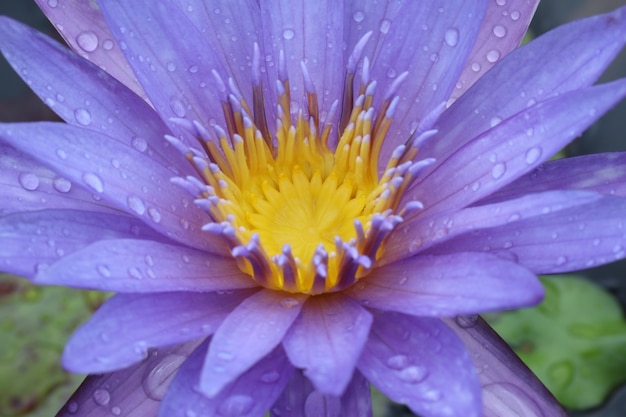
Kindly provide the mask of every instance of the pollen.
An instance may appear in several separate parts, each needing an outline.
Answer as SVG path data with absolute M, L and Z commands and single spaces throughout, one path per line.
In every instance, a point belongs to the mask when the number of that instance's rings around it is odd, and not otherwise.
M 212 126 L 211 131 L 198 122 L 177 121 L 191 130 L 203 149 L 189 149 L 178 138 L 168 137 L 168 141 L 182 151 L 195 168 L 199 176 L 176 180 L 195 194 L 197 204 L 206 210 L 211 219 L 202 229 L 222 238 L 242 271 L 263 287 L 295 293 L 317 294 L 344 290 L 369 273 L 384 250 L 384 241 L 408 211 L 421 207 L 419 202 L 413 201 L 400 208 L 403 193 L 427 161 L 414 162 L 421 138 L 432 135 L 430 131 L 413 131 L 406 143 L 397 147 L 382 170 L 379 164 L 383 142 L 390 128 L 398 102 L 395 92 L 402 78 L 392 85 L 375 108 L 376 82 L 368 80 L 369 62 L 364 58 L 360 82 L 355 82 L 355 70 L 366 36 L 356 47 L 346 71 L 343 97 L 335 101 L 323 119 L 319 113 L 316 89 L 304 62 L 301 67 L 306 96 L 301 107 L 294 108 L 282 53 L 279 60 L 279 79 L 276 84 L 277 98 L 275 127 L 270 132 L 259 74 L 260 53 L 255 44 L 254 65 L 252 109 L 231 80 L 226 85 L 215 71 L 214 75 L 222 87 L 222 107 L 226 127 Z

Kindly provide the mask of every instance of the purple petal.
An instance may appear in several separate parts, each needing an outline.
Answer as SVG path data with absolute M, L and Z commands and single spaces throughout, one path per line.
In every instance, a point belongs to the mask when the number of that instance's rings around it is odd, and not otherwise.
M 358 365 L 359 369 L 368 380 L 392 400 L 407 405 L 417 414 L 431 417 L 456 415 L 460 416 L 475 417 L 481 416 L 481 399 L 480 386 L 471 360 L 460 339 L 439 319 L 414 317 L 392 312 L 375 312 L 371 334 Z
M 206 343 L 198 348 L 183 365 L 174 379 L 159 411 L 159 417 L 221 416 L 254 417 L 262 417 L 279 396 L 288 382 L 293 370 L 282 348 L 278 347 L 259 361 L 251 368 L 226 387 L 215 397 L 209 398 L 198 392 L 197 385 L 207 349 Z
M 626 152 L 613 152 L 611 153 L 597 154 L 554 160 L 541 165 L 528 174 L 522 177 L 480 202 L 481 204 L 515 198 L 522 195 L 553 189 L 570 189 L 590 190 L 609 195 L 626 196 Z
M 312 2 L 294 2 L 285 0 L 261 2 L 261 10 L 265 48 L 275 65 L 267 66 L 267 77 L 273 90 L 275 81 L 280 79 L 278 72 L 280 52 L 284 54 L 286 71 L 290 81 L 291 97 L 298 103 L 304 103 L 307 91 L 303 77 L 301 62 L 305 63 L 318 95 L 320 112 L 328 112 L 334 100 L 341 97 L 345 73 L 343 44 L 344 24 L 344 3 L 331 0 Z
M 143 90 L 136 80 L 119 46 L 108 28 L 98 7 L 92 1 L 74 0 L 53 1 L 47 0 L 34 0 L 52 23 L 71 48 L 83 57 L 98 65 L 139 95 L 144 95 Z
M 89 376 L 72 396 L 56 417 L 108 417 L 117 415 L 125 417 L 144 417 L 156 415 L 161 403 L 175 374 L 180 366 L 193 351 L 201 340 L 171 347 L 151 350 L 147 358 L 140 363 L 128 368 L 109 374 L 94 376 Z
M 226 318 L 213 337 L 201 375 L 200 386 L 201 391 L 212 397 L 220 392 L 225 386 L 233 381 L 276 347 L 282 340 L 287 331 L 300 312 L 306 296 L 301 294 L 287 294 L 271 290 L 263 289 L 243 302 Z
M 483 134 L 474 138 L 443 161 L 420 181 L 412 184 L 412 190 L 407 192 L 406 198 L 414 198 L 420 200 L 426 207 L 420 214 L 436 210 L 443 211 L 466 206 L 479 199 L 490 194 L 516 179 L 553 155 L 583 131 L 605 112 L 626 95 L 626 79 L 603 85 L 567 92 L 534 105 L 505 120 Z
M 477 38 L 468 60 L 451 97 L 456 99 L 460 96 L 503 57 L 519 46 L 537 7 L 539 0 L 524 0 L 514 2 L 490 1 L 479 31 Z
M 146 295 L 140 294 L 118 294 L 106 301 L 91 318 L 74 333 L 65 347 L 62 360 L 64 367 L 72 372 L 83 373 L 103 373 L 127 367 L 147 357 L 149 348 L 178 344 L 211 335 L 228 315 L 239 303 L 252 294 L 249 289 L 227 293 L 163 293 Z
M 322 394 L 314 389 L 310 381 L 299 371 L 294 372 L 287 386 L 270 411 L 271 417 L 281 417 L 285 416 L 296 417 L 305 416 L 328 417 L 372 417 L 372 409 L 370 387 L 368 382 L 361 373 L 355 370 L 352 379 L 341 397 Z
M 73 210 L 42 210 L 13 214 L 0 217 L 0 270 L 31 278 L 58 262 L 98 240 L 117 239 L 160 239 L 159 235 L 137 220 L 123 215 Z
M 169 181 L 175 174 L 154 161 L 151 156 L 140 151 L 129 145 L 114 141 L 100 133 L 59 123 L 40 122 L 24 124 L 0 124 L 0 138 L 17 149 L 30 155 L 49 167 L 65 176 L 70 181 L 81 184 L 92 192 L 95 198 L 135 216 L 170 238 L 210 251 L 220 250 L 219 240 L 206 233 L 199 232 L 202 225 L 209 220 L 205 212 L 189 201 L 190 197 L 187 192 Z
M 605 15 L 596 16 L 564 25 L 540 37 L 506 56 L 500 63 L 482 77 L 441 116 L 438 123 L 440 135 L 437 139 L 427 142 L 419 152 L 426 157 L 434 156 L 443 161 L 445 157 L 490 128 L 495 116 L 504 121 L 528 106 L 566 92 L 591 85 L 602 73 L 626 42 L 626 7 Z M 581 108 L 582 101 L 575 104 Z
M 484 417 L 500 417 L 504 416 L 519 417 L 565 417 L 566 413 L 552 395 L 529 369 L 487 323 L 478 316 L 459 316 L 454 320 L 447 318 L 446 322 L 459 336 L 472 356 L 483 390 L 483 407 Z
M 304 370 L 304 375 L 310 379 L 317 390 L 322 393 L 338 396 L 343 393 L 352 376 L 355 366 L 364 344 L 367 339 L 372 319 L 371 314 L 354 301 L 340 294 L 332 294 L 327 296 L 309 298 L 303 306 L 302 312 L 287 333 L 283 341 L 283 345 L 290 360 L 293 365 Z
M 494 202 L 490 204 L 469 207 L 454 213 L 437 213 L 430 216 L 417 216 L 403 221 L 385 243 L 385 251 L 382 257 L 377 261 L 377 265 L 383 265 L 395 262 L 425 250 L 434 245 L 471 231 L 486 228 L 495 227 L 525 218 L 543 215 L 547 212 L 554 212 L 587 204 L 602 198 L 600 193 L 572 190 L 574 191 L 548 191 L 531 194 L 517 193 L 514 199 Z
M 626 254 L 626 234 L 624 230 L 626 223 L 626 198 L 608 196 L 583 206 L 522 220 L 497 227 L 479 230 L 464 234 L 427 250 L 426 253 L 436 254 L 469 251 L 482 251 L 491 252 L 509 259 L 514 259 L 537 274 L 566 272 L 600 265 L 624 258 Z
M 411 315 L 438 317 L 523 307 L 536 304 L 543 299 L 543 287 L 534 274 L 512 262 L 503 260 L 495 256 L 480 256 L 475 252 L 433 256 L 425 256 L 419 255 L 378 268 L 348 291 L 349 295 L 369 307 L 400 312 Z
M 241 272 L 232 258 L 218 256 L 186 247 L 149 240 L 123 239 L 109 239 L 96 242 L 66 257 L 38 273 L 33 280 L 37 283 L 59 285 L 119 292 L 145 292 L 182 291 L 205 292 L 256 287 L 256 283 L 248 276 Z
M 185 159 L 165 147 L 166 142 L 164 137 L 169 131 L 151 107 L 127 88 L 94 65 L 80 58 L 57 43 L 28 27 L 6 18 L 0 18 L 0 48 L 18 73 L 26 74 L 29 87 L 53 110 L 68 123 L 92 130 L 99 131 L 150 156 L 166 168 L 176 162 L 178 168 L 185 173 L 191 173 L 191 168 Z
M 113 213 L 117 211 L 103 205 L 93 197 L 93 193 L 88 191 L 80 184 L 73 183 L 62 175 L 42 166 L 32 158 L 0 142 L 0 185 L 3 191 L 3 197 L 0 201 L 0 216 L 23 211 L 49 209 L 70 209 Z

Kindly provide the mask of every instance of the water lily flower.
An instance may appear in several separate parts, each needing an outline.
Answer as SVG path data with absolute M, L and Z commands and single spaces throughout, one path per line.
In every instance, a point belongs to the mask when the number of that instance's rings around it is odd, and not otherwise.
M 67 123 L 0 124 L 1 169 L 0 268 L 39 283 L 117 292 L 69 340 L 62 359 L 68 370 L 96 374 L 65 408 L 61 415 L 262 416 L 365 416 L 371 414 L 369 384 L 423 416 L 559 415 L 560 407 L 476 314 L 539 303 L 544 292 L 535 274 L 564 272 L 608 262 L 625 257 L 626 187 L 624 153 L 545 162 L 626 95 L 626 80 L 592 85 L 626 41 L 626 9 L 566 25 L 516 50 L 536 5 L 536 1 L 356 1 L 114 1 L 42 0 L 38 2 L 72 48 L 73 52 L 11 19 L 0 19 L 0 49 L 24 80 Z

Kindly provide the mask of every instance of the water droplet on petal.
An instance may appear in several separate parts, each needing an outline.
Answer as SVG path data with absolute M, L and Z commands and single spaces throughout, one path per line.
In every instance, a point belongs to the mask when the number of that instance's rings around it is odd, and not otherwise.
M 181 101 L 174 97 L 173 96 L 170 100 L 170 107 L 174 113 L 177 117 L 184 117 L 186 113 L 185 107 L 183 103 Z
M 491 50 L 487 53 L 486 57 L 487 61 L 488 61 L 491 63 L 495 63 L 500 57 L 500 52 L 496 50 Z
M 218 413 L 225 417 L 239 417 L 248 413 L 251 409 L 253 405 L 253 401 L 251 397 L 246 395 L 232 395 L 224 400 L 218 407 Z
M 282 35 L 285 40 L 290 40 L 294 38 L 295 34 L 294 30 L 289 28 L 283 30 Z
M 379 26 L 379 31 L 384 34 L 386 34 L 389 32 L 391 25 L 391 21 L 388 19 L 382 19 Z
M 517 21 L 521 17 L 521 13 L 520 12 L 516 10 L 517 11 L 513 11 L 510 13 L 510 17 L 513 21 Z
M 422 382 L 428 376 L 428 372 L 424 367 L 418 366 L 410 366 L 405 368 L 399 372 L 399 378 L 404 381 L 412 384 Z
M 170 62 L 166 64 L 166 67 L 168 71 L 172 72 L 176 70 L 176 66 L 175 63 L 171 62 Z
M 525 162 L 530 165 L 531 164 L 533 164 L 538 161 L 542 154 L 542 149 L 539 147 L 533 147 L 526 152 L 525 158 Z
M 457 45 L 459 40 L 459 31 L 455 28 L 450 28 L 445 32 L 444 37 L 445 41 L 447 45 L 453 47 Z
M 122 411 L 120 407 L 114 406 L 116 407 L 112 407 L 111 412 L 114 416 L 120 416 Z
M 276 382 L 280 379 L 280 375 L 279 372 L 273 370 L 263 373 L 260 378 L 261 382 L 268 383 L 272 383 Z
M 293 298 L 285 298 L 280 301 L 280 303 L 281 307 L 286 308 L 292 308 L 297 306 L 301 303 L 299 301 Z
M 111 272 L 108 266 L 103 264 L 97 266 L 97 270 L 99 274 L 106 278 L 108 278 L 111 276 Z
M 161 214 L 158 209 L 154 208 L 149 208 L 148 211 L 148 215 L 153 222 L 158 223 L 161 221 Z
M 32 191 L 36 190 L 40 186 L 40 181 L 38 176 L 32 173 L 21 173 L 18 178 L 20 184 L 25 190 Z
M 146 209 L 145 205 L 143 201 L 143 200 L 138 197 L 134 196 L 129 196 L 127 199 L 127 203 L 130 209 L 139 215 L 143 215 L 145 213 Z
M 70 191 L 72 186 L 72 184 L 69 180 L 62 178 L 58 177 L 53 180 L 53 188 L 57 191 L 62 193 L 66 193 Z
M 108 50 L 106 51 L 113 49 L 114 45 L 114 43 L 111 39 L 107 39 L 103 41 L 102 45 L 103 49 Z
M 365 16 L 365 13 L 362 11 L 358 10 L 353 13 L 353 20 L 358 23 L 364 20 Z
M 386 365 L 390 368 L 396 370 L 401 370 L 406 368 L 409 364 L 409 358 L 405 355 L 399 354 L 401 355 L 395 355 L 391 357 L 386 361 Z
M 132 147 L 141 152 L 145 152 L 148 146 L 147 141 L 144 139 L 140 137 L 134 137 L 131 141 L 131 143 Z
M 506 5 L 506 0 L 496 0 L 496 4 L 500 6 L 502 6 Z
M 102 193 L 104 190 L 104 185 L 101 179 L 96 174 L 92 173 L 85 173 L 82 178 L 83 180 L 90 188 L 99 193 Z
M 98 36 L 92 31 L 85 31 L 78 35 L 76 39 L 78 46 L 82 49 L 87 52 L 92 52 L 97 49 L 98 45 Z
M 556 261 L 556 265 L 559 266 L 565 265 L 567 262 L 567 257 L 563 256 L 559 256 Z
M 89 125 L 91 122 L 91 114 L 86 109 L 82 108 L 79 108 L 74 111 L 74 116 L 78 124 L 85 126 Z
M 481 65 L 479 63 L 475 62 L 471 64 L 471 68 L 473 70 L 471 71 L 478 72 L 481 70 Z
M 93 395 L 93 399 L 95 403 L 99 405 L 104 406 L 108 404 L 110 400 L 110 393 L 105 389 L 98 389 L 94 391 Z
M 506 170 L 506 166 L 505 164 L 501 162 L 502 163 L 498 163 L 491 169 L 491 174 L 494 179 L 498 179 L 502 177 L 505 174 Z
M 147 396 L 152 399 L 159 401 L 163 399 L 171 382 L 179 368 L 185 360 L 185 356 L 175 354 L 171 354 L 164 357 L 142 380 L 142 387 Z
M 66 408 L 68 412 L 68 413 L 73 414 L 77 412 L 79 407 L 77 402 L 75 401 L 71 401 L 67 404 Z M 51 7 L 55 7 L 56 5 L 55 3 L 55 6 L 51 6 Z
M 507 31 L 505 27 L 501 25 L 497 25 L 493 27 L 493 33 L 495 36 L 499 38 L 503 38 L 507 33 Z

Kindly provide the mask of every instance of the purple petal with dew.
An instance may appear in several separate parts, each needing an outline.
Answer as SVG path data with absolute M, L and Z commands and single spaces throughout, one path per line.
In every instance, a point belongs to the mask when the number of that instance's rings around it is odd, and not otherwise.
M 456 99 L 460 96 L 503 57 L 519 46 L 537 7 L 539 0 L 524 0 L 515 2 L 495 1 L 490 1 L 474 45 L 464 69 L 459 78 L 455 89 L 452 94 L 452 98 Z
M 146 292 L 181 291 L 204 292 L 256 287 L 258 285 L 239 269 L 230 257 L 222 257 L 182 246 L 148 240 L 122 239 L 109 239 L 96 242 L 62 259 L 39 272 L 32 281 L 41 284 L 63 285 L 67 286 L 119 292 Z
M 371 334 L 357 367 L 369 381 L 392 400 L 407 405 L 417 414 L 432 417 L 460 415 L 470 417 L 481 416 L 481 398 L 480 385 L 471 360 L 460 339 L 439 319 L 413 317 L 398 313 L 374 311 L 374 321 Z
M 26 78 L 30 88 L 53 110 L 68 123 L 88 129 L 98 131 L 151 156 L 155 161 L 166 167 L 174 165 L 176 170 L 185 173 L 191 173 L 191 169 L 186 160 L 176 153 L 172 154 L 164 138 L 169 131 L 152 108 L 141 99 L 116 80 L 94 65 L 82 59 L 54 41 L 26 26 L 6 18 L 0 17 L 0 48 L 17 72 Z
M 75 184 L 62 175 L 42 166 L 31 157 L 5 144 L 0 142 L 0 186 L 2 186 L 4 198 L 0 200 L 0 216 L 18 212 L 47 209 L 73 209 L 97 212 L 107 212 L 112 213 L 118 211 L 104 205 L 93 197 L 93 193 L 88 191 L 80 184 Z
M 521 176 L 556 153 L 593 123 L 598 117 L 609 109 L 626 95 L 626 79 L 602 85 L 566 92 L 556 97 L 548 99 L 526 109 L 496 125 L 491 129 L 473 139 L 441 162 L 420 181 L 416 181 L 407 192 L 405 198 L 421 200 L 425 207 L 418 215 L 436 210 L 445 211 L 466 206 L 498 190 Z
M 301 313 L 285 336 L 283 343 L 286 352 L 292 364 L 298 368 L 304 369 L 304 375 L 311 380 L 317 390 L 321 393 L 338 396 L 343 393 L 351 379 L 355 366 L 364 344 L 367 339 L 372 320 L 372 315 L 357 303 L 341 294 L 332 294 L 322 297 L 311 297 L 304 305 Z
M 589 190 L 608 195 L 626 197 L 626 152 L 607 153 L 581 156 L 548 161 L 497 192 L 478 202 L 480 204 L 487 204 L 500 201 L 513 199 L 525 194 L 541 192 L 549 189 Z
M 158 239 L 162 237 L 136 219 L 119 214 L 114 214 L 72 210 L 41 210 L 12 214 L 0 217 L 0 269 L 7 272 L 31 278 L 68 256 L 99 240 L 116 239 Z
M 81 184 L 91 191 L 94 198 L 139 218 L 156 230 L 173 239 L 209 251 L 214 251 L 219 248 L 218 239 L 200 230 L 203 224 L 209 221 L 205 212 L 189 201 L 190 197 L 186 191 L 169 181 L 174 174 L 154 161 L 151 156 L 129 145 L 114 141 L 103 134 L 60 123 L 39 122 L 24 124 L 0 124 L 0 138 L 20 151 L 27 153 L 55 171 L 63 174 L 69 181 Z
M 200 391 L 209 396 L 214 396 L 277 346 L 282 340 L 286 332 L 300 313 L 303 304 L 307 297 L 301 294 L 290 294 L 264 289 L 242 302 L 225 320 L 214 335 L 202 370 L 200 382 Z
M 279 417 L 283 416 L 302 417 L 316 416 L 323 417 L 372 417 L 372 409 L 370 389 L 369 383 L 360 372 L 355 370 L 351 380 L 342 396 L 325 395 L 315 390 L 310 381 L 299 371 L 295 372 L 281 395 L 270 410 L 270 417 Z
M 490 129 L 493 122 L 507 119 L 533 104 L 572 90 L 588 86 L 595 82 L 626 42 L 626 7 L 605 15 L 597 16 L 564 25 L 542 36 L 509 54 L 482 77 L 443 114 L 437 124 L 439 135 L 436 140 L 426 142 L 419 153 L 426 157 L 436 156 L 441 163 L 451 154 L 480 134 Z
M 342 96 L 345 71 L 343 36 L 344 32 L 344 2 L 329 0 L 314 2 L 292 2 L 284 0 L 280 1 L 261 2 L 261 12 L 265 47 L 274 65 L 267 67 L 267 78 L 273 91 L 276 80 L 281 80 L 280 53 L 284 55 L 284 64 L 291 91 L 291 97 L 299 104 L 311 91 L 304 80 L 301 62 L 305 64 L 318 96 L 320 112 L 324 113 L 329 111 L 334 101 Z
M 163 348 L 150 350 L 147 359 L 131 367 L 112 373 L 88 377 L 55 417 L 108 417 L 112 416 L 127 417 L 143 417 L 156 415 L 171 382 L 180 366 L 202 341 L 198 340 L 179 345 Z
M 101 9 L 116 39 L 125 46 L 124 52 L 139 81 L 147 93 L 150 101 L 166 123 L 169 123 L 172 130 L 191 143 L 195 143 L 196 139 L 178 125 L 170 122 L 170 118 L 183 118 L 203 122 L 209 117 L 223 126 L 222 107 L 217 92 L 222 91 L 222 86 L 212 73 L 213 69 L 223 77 L 230 73 L 225 63 L 224 52 L 213 42 L 206 44 L 207 37 L 190 20 L 194 13 L 193 8 L 190 12 L 177 2 L 160 2 L 156 4 L 147 0 L 138 0 L 131 2 L 100 2 Z M 240 55 L 235 51 L 240 50 L 237 42 L 233 42 L 233 47 L 228 53 Z
M 600 199 L 602 195 L 593 191 L 565 190 L 558 190 L 527 194 L 520 193 L 509 200 L 503 200 L 478 206 L 469 207 L 453 213 L 446 212 L 433 214 L 429 216 L 416 216 L 403 221 L 385 243 L 385 251 L 381 258 L 377 261 L 377 265 L 384 265 L 397 261 L 425 250 L 432 246 L 465 233 L 475 230 L 494 227 L 516 221 L 525 218 L 529 218 L 583 205 Z
M 361 25 L 373 31 L 372 37 L 366 45 L 363 55 L 369 58 L 372 64 L 371 78 L 378 83 L 377 88 L 380 93 L 387 95 L 391 88 L 400 98 L 397 109 L 393 117 L 395 125 L 385 140 L 381 158 L 385 161 L 397 146 L 406 142 L 415 124 L 433 109 L 446 101 L 454 88 L 476 38 L 487 5 L 487 1 L 464 2 L 453 7 L 447 1 L 432 1 L 428 2 L 405 2 L 392 18 L 362 11 L 362 22 L 354 22 L 355 15 L 359 10 L 353 10 L 350 30 Z M 405 72 L 409 73 L 399 86 L 394 86 Z M 356 3 L 354 9 L 362 7 L 360 3 Z
M 121 50 L 120 46 L 112 35 L 100 11 L 95 2 L 79 0 L 35 0 L 35 1 L 70 47 L 79 54 L 102 68 L 129 88 L 139 95 L 145 95 L 141 87 L 135 78 Z
M 281 347 L 276 347 L 247 371 L 241 375 L 233 382 L 225 387 L 215 397 L 209 398 L 198 391 L 197 385 L 207 349 L 207 343 L 203 343 L 183 365 L 173 381 L 160 409 L 159 417 L 221 416 L 230 417 L 262 417 L 282 392 L 294 370 Z
M 472 252 L 433 256 L 416 256 L 378 268 L 348 291 L 349 295 L 369 307 L 400 312 L 411 315 L 438 317 L 524 307 L 538 303 L 542 300 L 544 292 L 541 283 L 533 273 L 515 263 L 501 259 L 493 255 Z
M 461 235 L 425 251 L 425 253 L 436 254 L 470 251 L 480 251 L 491 252 L 507 259 L 512 259 L 538 274 L 565 272 L 592 267 L 611 262 L 626 257 L 626 198 L 606 196 L 598 200 L 582 206 L 527 219 L 492 228 L 478 230 Z
M 483 400 L 483 417 L 499 417 L 503 416 L 518 417 L 565 417 L 566 413 L 552 395 L 537 378 L 488 324 L 478 316 L 458 316 L 457 318 L 444 320 L 448 325 L 462 340 L 466 348 L 471 354 L 482 386 Z
M 229 292 L 195 293 L 184 292 L 149 294 L 118 294 L 109 299 L 97 310 L 95 314 L 72 335 L 65 348 L 62 359 L 64 367 L 72 372 L 83 373 L 105 373 L 126 367 L 146 358 L 149 349 L 178 344 L 211 335 L 234 308 L 242 301 L 252 294 L 250 289 Z

